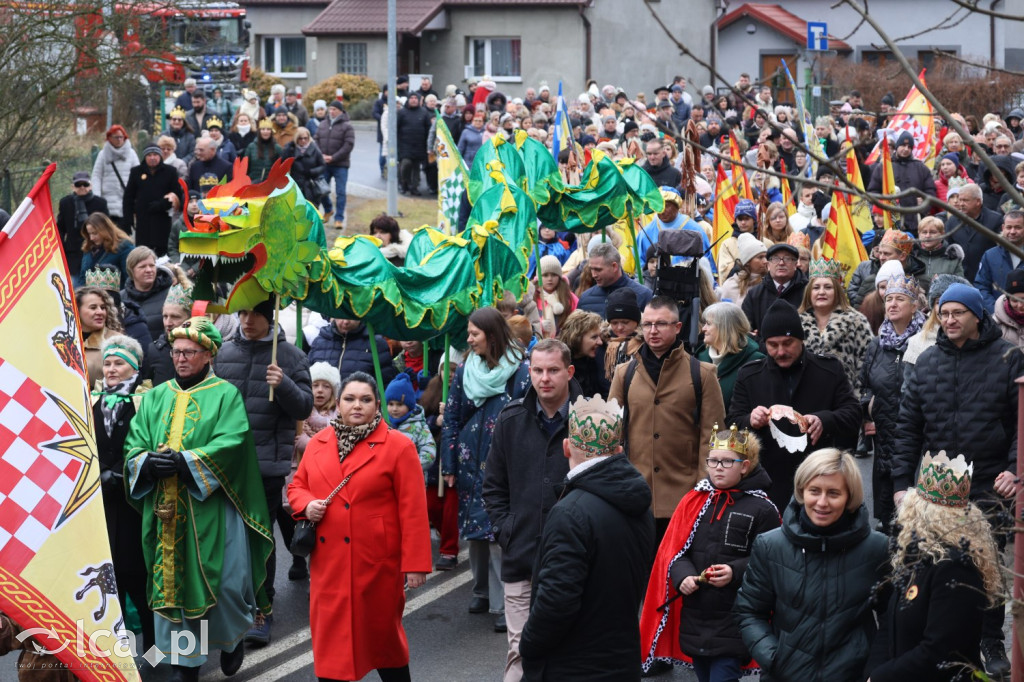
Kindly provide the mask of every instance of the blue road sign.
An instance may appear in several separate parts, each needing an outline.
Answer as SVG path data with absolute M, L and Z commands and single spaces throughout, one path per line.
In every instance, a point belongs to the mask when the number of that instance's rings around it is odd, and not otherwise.
M 825 51 L 828 50 L 828 37 L 827 24 L 824 22 L 807 22 L 807 50 Z

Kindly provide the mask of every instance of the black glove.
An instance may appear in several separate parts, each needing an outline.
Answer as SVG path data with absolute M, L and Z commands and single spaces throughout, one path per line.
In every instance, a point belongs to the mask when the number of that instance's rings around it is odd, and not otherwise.
M 123 475 L 121 472 L 111 469 L 101 470 L 100 476 L 100 480 L 103 491 L 114 491 L 123 489 Z
M 143 467 L 143 471 L 147 473 L 152 479 L 157 480 L 171 477 L 177 474 L 176 463 L 170 452 L 149 452 Z
M 167 454 L 174 463 L 177 474 L 182 477 L 191 478 L 192 474 L 188 464 L 188 462 L 181 452 L 175 451 L 169 451 Z

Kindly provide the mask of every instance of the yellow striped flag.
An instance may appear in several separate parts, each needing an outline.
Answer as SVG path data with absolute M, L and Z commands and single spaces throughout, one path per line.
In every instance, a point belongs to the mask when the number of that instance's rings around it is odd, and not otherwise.
M 829 260 L 836 260 L 843 266 L 844 274 L 844 283 L 847 287 L 857 266 L 868 258 L 860 234 L 855 227 L 845 193 L 837 191 L 833 193 L 829 220 L 823 240 L 822 257 Z
M 783 204 L 789 216 L 794 215 L 797 211 L 797 207 L 792 194 L 789 181 L 786 177 L 779 178 L 780 184 L 780 189 L 783 199 Z M 787 170 L 785 161 L 780 159 L 780 170 L 782 175 L 787 175 Z
M 862 233 L 873 229 L 870 203 L 860 196 L 851 194 L 849 201 L 854 224 L 858 231 Z M 865 187 L 859 165 L 854 148 L 851 144 L 847 149 L 845 161 L 847 181 L 854 187 L 862 191 Z
M 9 332 L 0 337 L 0 609 L 22 629 L 19 638 L 30 651 L 52 654 L 79 679 L 91 682 L 122 682 L 139 679 L 126 641 L 130 642 L 119 605 L 99 483 L 99 465 L 79 317 L 67 267 L 53 217 L 48 181 L 57 166 L 50 165 L 0 233 L 0 324 Z
M 729 136 L 730 157 L 733 162 L 731 165 L 732 183 L 738 197 L 753 200 L 752 191 L 744 169 L 739 163 L 742 161 L 742 157 L 736 136 L 734 131 L 730 131 Z
M 454 234 L 458 227 L 459 208 L 462 195 L 465 191 L 468 171 L 448 128 L 440 114 L 440 110 L 436 110 L 436 135 L 435 150 L 437 159 L 438 181 L 438 209 L 437 226 L 440 231 L 450 235 Z
M 941 130 L 935 123 L 934 107 L 913 84 L 905 98 L 900 104 L 896 113 L 890 118 L 887 126 L 884 130 L 883 141 L 889 138 L 895 139 L 903 132 L 909 132 L 914 138 L 914 158 L 923 162 L 930 168 L 934 167 L 941 145 L 938 137 Z M 881 153 L 880 147 L 877 145 L 867 159 L 867 163 L 872 164 L 877 162 Z M 925 85 L 925 68 L 919 73 L 919 80 Z
M 720 164 L 717 171 L 713 220 L 712 249 L 714 260 L 717 264 L 720 244 L 733 232 L 734 213 L 735 208 L 739 200 L 735 187 L 726 175 Z
M 897 189 L 895 184 L 888 138 L 883 137 L 881 141 L 881 155 L 882 173 L 881 192 L 885 195 L 896 195 Z M 884 229 L 893 229 L 893 224 L 892 214 L 889 210 L 883 211 L 884 223 Z M 886 203 L 892 205 L 892 200 L 887 200 Z

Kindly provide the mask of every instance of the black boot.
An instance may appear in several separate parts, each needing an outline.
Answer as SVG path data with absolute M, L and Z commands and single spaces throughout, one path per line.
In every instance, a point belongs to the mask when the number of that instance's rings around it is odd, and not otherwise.
M 244 660 L 244 641 L 239 641 L 234 651 L 229 652 L 225 650 L 221 650 L 220 663 L 221 669 L 224 675 L 229 677 L 238 672 Z
M 190 667 L 175 665 L 171 665 L 172 671 L 168 682 L 198 682 L 200 667 Z

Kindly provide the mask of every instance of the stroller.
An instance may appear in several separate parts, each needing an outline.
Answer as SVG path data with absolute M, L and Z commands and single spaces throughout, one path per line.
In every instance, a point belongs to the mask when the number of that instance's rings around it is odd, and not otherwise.
M 677 301 L 680 320 L 683 324 L 683 340 L 686 350 L 692 353 L 698 344 L 700 325 L 700 258 L 705 255 L 701 236 L 692 230 L 680 229 L 660 231 L 655 251 L 657 258 L 657 271 L 654 284 L 654 294 L 666 296 Z

